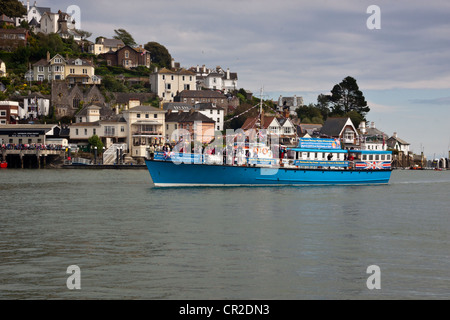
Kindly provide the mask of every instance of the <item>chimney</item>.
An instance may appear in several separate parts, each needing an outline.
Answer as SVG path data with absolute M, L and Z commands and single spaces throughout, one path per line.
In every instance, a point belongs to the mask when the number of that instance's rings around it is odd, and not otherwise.
M 366 134 L 367 133 L 366 126 L 366 125 L 365 121 L 362 121 L 359 126 L 359 128 L 362 134 Z
M 397 132 L 394 132 L 393 135 L 394 138 L 397 139 Z
M 226 79 L 229 80 L 230 78 L 230 73 L 229 68 L 227 68 Z
M 199 69 L 199 65 L 197 65 L 196 70 L 196 71 L 198 74 L 200 70 Z
M 27 13 L 30 9 L 30 5 L 29 0 L 27 0 Z
M 371 128 L 375 129 L 375 123 L 373 122 L 371 122 Z
M 50 60 L 50 53 L 51 52 L 47 51 L 47 62 L 51 61 Z
M 293 102 L 293 106 L 296 107 L 297 107 L 297 99 L 296 95 L 294 95 Z
M 204 64 L 203 67 L 203 73 L 206 73 L 206 68 Z
M 173 58 L 172 57 L 171 64 L 171 68 L 174 69 L 175 67 L 175 63 Z
M 158 71 L 158 67 L 155 67 L 154 70 L 155 73 L 159 72 Z

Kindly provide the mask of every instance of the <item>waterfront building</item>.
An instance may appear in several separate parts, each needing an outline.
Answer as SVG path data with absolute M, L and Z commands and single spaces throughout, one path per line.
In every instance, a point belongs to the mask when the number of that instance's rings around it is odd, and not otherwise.
M 82 109 L 75 114 L 75 122 L 78 123 L 94 122 L 111 118 L 114 114 L 111 108 L 110 108 L 106 106 L 105 105 L 101 106 L 95 104 L 91 104 L 91 105 L 84 106 Z
M 2 125 L 15 124 L 19 119 L 19 102 L 13 101 L 0 101 L 0 125 Z
M 319 133 L 320 137 L 325 138 L 330 138 L 339 139 L 345 148 L 354 149 L 360 149 L 361 146 L 360 141 L 360 137 L 358 132 L 350 118 L 340 117 L 333 118 L 329 117 L 324 123 Z
M 397 136 L 397 132 L 394 132 L 393 136 L 388 139 L 387 142 L 387 146 L 392 149 L 395 150 L 396 150 L 404 154 L 408 154 L 410 151 L 410 143 L 406 142 L 405 140 L 401 139 Z
M 259 128 L 266 130 L 267 135 L 278 135 L 280 144 L 289 145 L 295 145 L 297 137 L 297 129 L 295 125 L 290 118 L 280 118 L 274 115 L 263 114 L 262 117 L 248 117 L 242 126 L 242 130 L 247 132 L 250 130 L 255 130 Z
M 183 129 L 189 132 L 191 142 L 192 141 L 197 141 L 202 143 L 208 143 L 212 141 L 214 137 L 215 127 L 216 122 L 198 111 L 192 109 L 187 112 L 180 111 L 172 112 L 170 109 L 166 115 L 165 123 L 166 127 L 166 141 L 170 143 L 177 143 L 182 137 L 180 130 Z
M 141 105 L 122 112 L 127 125 L 127 142 L 130 156 L 134 158 L 145 158 L 147 155 L 147 149 L 152 145 L 156 144 L 160 145 L 165 142 L 165 111 L 148 105 Z
M 59 137 L 60 127 L 55 124 L 8 124 L 0 126 L 0 136 L 1 144 L 19 145 L 26 144 L 37 144 L 44 145 L 49 144 L 47 140 L 52 138 Z
M 196 111 L 202 114 L 215 122 L 214 130 L 220 131 L 224 131 L 224 109 L 218 106 L 214 103 L 199 103 L 195 104 L 180 102 L 172 102 L 168 103 L 163 103 L 163 110 L 168 111 L 179 111 L 188 112 L 192 110 Z
M 88 139 L 95 135 L 97 135 L 102 141 L 107 150 L 111 145 L 119 143 L 126 143 L 128 136 L 128 127 L 125 118 L 121 115 L 114 116 L 103 120 L 98 119 L 100 118 L 98 113 L 100 108 L 95 108 L 95 105 L 88 109 L 92 114 L 86 118 L 92 121 L 88 122 L 79 122 L 70 125 L 70 130 L 69 141 L 82 147 L 88 147 Z
M 34 92 L 26 96 L 21 96 L 18 98 L 24 102 L 21 105 L 19 104 L 18 114 L 20 119 L 35 119 L 41 116 L 48 116 L 50 109 L 50 96 L 45 96 L 38 92 Z
M 361 149 L 366 150 L 381 150 L 386 151 L 388 146 L 387 143 L 388 135 L 383 132 L 375 127 L 375 123 L 373 121 L 367 126 L 365 121 L 362 121 L 359 126 L 359 130 L 361 137 Z

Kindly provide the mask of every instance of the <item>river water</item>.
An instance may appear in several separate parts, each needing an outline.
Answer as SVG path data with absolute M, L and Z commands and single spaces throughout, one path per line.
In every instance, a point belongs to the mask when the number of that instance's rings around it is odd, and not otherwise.
M 246 299 L 292 300 L 303 299 L 450 299 L 450 172 L 395 170 L 389 185 L 379 186 L 276 187 L 252 188 L 153 188 L 147 170 L 11 170 L 0 170 L 0 299 Z M 69 290 L 67 267 L 78 265 L 81 289 Z M 379 267 L 378 282 L 382 288 L 369 290 L 366 283 L 371 274 L 366 269 L 373 264 Z

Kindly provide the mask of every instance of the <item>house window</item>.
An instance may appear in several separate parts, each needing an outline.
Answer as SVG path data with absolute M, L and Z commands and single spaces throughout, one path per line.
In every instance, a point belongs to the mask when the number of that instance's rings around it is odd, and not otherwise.
M 155 119 L 159 117 L 158 116 L 157 114 L 154 114 L 154 117 Z
M 44 67 L 43 66 L 39 66 L 38 69 L 39 72 L 43 72 L 44 71 Z
M 121 126 L 121 132 L 124 132 L 125 131 L 124 126 Z
M 141 114 L 139 112 L 137 115 L 137 118 L 141 118 Z
M 149 118 L 149 114 L 145 114 L 145 118 L 149 119 L 147 118 Z
M 166 90 L 171 90 L 171 84 L 169 83 L 167 84 L 166 85 Z
M 344 139 L 347 140 L 354 140 L 354 132 L 349 130 L 346 130 L 344 134 Z
M 169 130 L 169 126 L 170 125 L 166 124 L 166 130 Z
M 178 126 L 177 125 L 176 123 L 174 126 L 174 127 L 176 130 Z
M 93 135 L 96 135 L 96 129 L 94 127 L 93 131 Z
M 83 74 L 87 74 L 87 72 L 88 74 L 87 69 L 83 69 Z
M 210 114 L 213 114 L 213 110 L 210 110 Z
M 0 111 L 0 116 L 6 116 L 6 111 L 2 111 L 4 110 Z
M 84 129 L 84 135 L 87 135 L 88 134 L 88 130 L 86 129 Z
M 129 51 L 125 51 L 125 58 L 129 58 Z
M 71 74 L 74 74 L 75 73 L 75 69 L 71 68 L 70 71 Z
M 105 134 L 105 136 L 114 136 L 115 134 L 115 127 L 113 126 L 105 126 L 104 130 Z

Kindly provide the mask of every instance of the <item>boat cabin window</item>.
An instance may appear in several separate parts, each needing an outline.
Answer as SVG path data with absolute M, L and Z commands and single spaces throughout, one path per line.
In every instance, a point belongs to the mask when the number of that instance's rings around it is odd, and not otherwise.
M 363 155 L 362 160 L 367 160 L 367 155 Z
M 381 160 L 385 160 L 385 155 L 381 155 Z
M 379 161 L 380 159 L 379 155 L 376 155 L 375 158 L 375 160 Z
M 372 161 L 373 159 L 373 155 L 369 155 L 369 161 Z
M 391 155 L 387 154 L 389 155 L 386 155 L 386 160 L 391 160 Z

